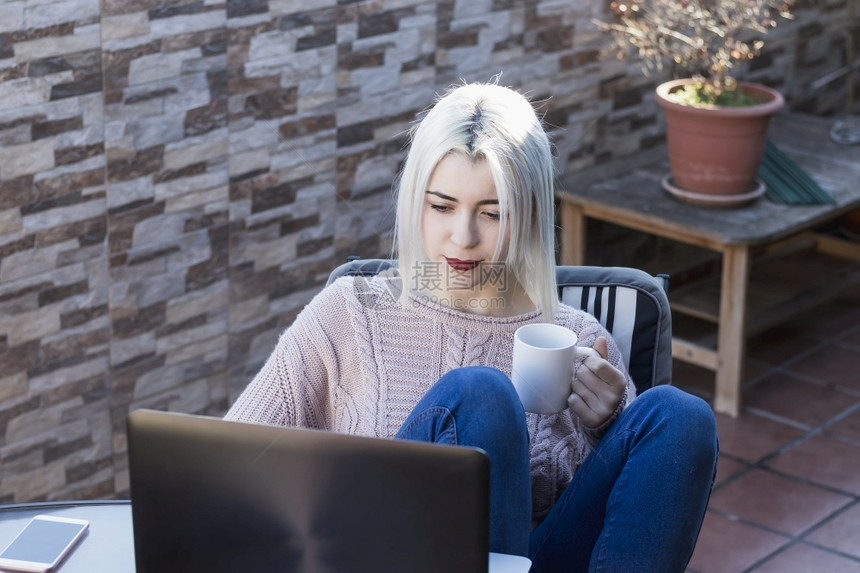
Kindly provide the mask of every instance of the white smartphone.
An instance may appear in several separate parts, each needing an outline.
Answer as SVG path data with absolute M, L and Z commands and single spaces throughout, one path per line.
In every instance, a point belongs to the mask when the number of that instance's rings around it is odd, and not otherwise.
M 36 515 L 0 554 L 0 568 L 18 571 L 41 573 L 53 571 L 87 531 L 89 524 L 86 520 L 43 515 Z

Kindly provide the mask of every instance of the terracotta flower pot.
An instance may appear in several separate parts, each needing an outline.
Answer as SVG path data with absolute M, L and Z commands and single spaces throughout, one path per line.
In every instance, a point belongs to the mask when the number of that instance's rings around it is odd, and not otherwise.
M 684 79 L 667 82 L 657 87 L 656 98 L 666 113 L 667 143 L 672 179 L 675 186 L 697 193 L 726 195 L 748 193 L 756 187 L 757 172 L 765 147 L 767 131 L 771 115 L 785 105 L 781 93 L 762 85 L 741 82 L 739 88 L 751 95 L 761 96 L 765 103 L 744 107 L 714 107 L 702 108 L 683 105 L 668 99 L 669 94 L 694 80 Z

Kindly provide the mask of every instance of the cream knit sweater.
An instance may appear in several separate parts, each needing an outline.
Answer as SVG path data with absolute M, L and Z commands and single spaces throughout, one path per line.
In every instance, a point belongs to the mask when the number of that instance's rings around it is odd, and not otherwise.
M 539 311 L 512 317 L 493 317 L 461 312 L 412 296 L 408 305 L 401 305 L 386 287 L 384 280 L 343 277 L 327 287 L 308 304 L 281 337 L 267 362 L 228 412 L 226 419 L 271 424 L 326 429 L 343 433 L 389 438 L 393 437 L 421 397 L 446 372 L 459 366 L 489 365 L 511 375 L 513 334 L 520 325 L 541 321 Z M 551 415 L 526 414 L 530 443 L 533 519 L 535 525 L 542 519 L 569 482 L 598 437 L 585 431 L 578 419 L 567 411 Z M 626 406 L 636 393 L 621 361 L 620 351 L 601 325 L 590 315 L 562 304 L 554 321 L 577 332 L 581 345 L 592 346 L 599 334 L 609 338 L 609 361 L 627 375 L 628 385 L 622 404 Z

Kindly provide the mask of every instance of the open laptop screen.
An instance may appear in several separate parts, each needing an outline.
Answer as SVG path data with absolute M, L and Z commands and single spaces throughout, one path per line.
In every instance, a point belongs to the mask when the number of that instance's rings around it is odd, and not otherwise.
M 137 573 L 248 571 L 345 572 L 485 572 L 488 564 L 488 514 L 489 460 L 479 449 L 350 436 L 336 433 L 232 422 L 199 416 L 140 410 L 131 413 L 128 422 L 130 476 Z

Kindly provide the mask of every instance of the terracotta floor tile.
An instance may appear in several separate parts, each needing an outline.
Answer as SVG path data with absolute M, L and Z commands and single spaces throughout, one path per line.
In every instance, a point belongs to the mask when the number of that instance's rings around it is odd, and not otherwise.
M 804 381 L 787 374 L 777 373 L 766 378 L 754 386 L 745 390 L 743 398 L 745 406 L 757 408 L 812 427 L 817 426 L 860 401 L 860 396 L 849 394 L 828 385 L 822 385 Z M 855 371 L 859 369 L 860 355 L 854 367 Z
M 758 379 L 774 368 L 774 366 L 765 362 L 755 359 L 748 359 L 745 364 L 744 375 L 744 386 L 749 385 L 751 381 Z
M 805 431 L 796 427 L 766 418 L 751 412 L 744 412 L 740 417 L 734 418 L 721 414 L 716 415 L 719 440 L 721 453 L 726 453 L 744 460 L 754 462 L 782 447 L 803 435 Z
M 856 367 L 860 360 L 860 351 L 834 344 L 826 347 L 816 352 L 792 365 L 792 371 L 855 390 L 860 390 L 860 376 Z
M 782 472 L 855 495 L 860 495 L 860 445 L 853 445 L 827 436 L 815 436 L 791 447 L 767 462 L 767 466 Z
M 791 535 L 796 535 L 818 523 L 850 502 L 852 498 L 763 470 L 752 471 L 716 489 L 711 497 L 709 508 Z
M 675 359 L 673 367 L 673 375 L 672 384 L 713 404 L 713 400 L 715 388 L 715 373 L 710 370 Z M 747 385 L 751 381 L 763 375 L 773 367 L 762 362 L 749 361 L 746 365 L 743 384 Z
M 847 416 L 841 420 L 830 426 L 824 432 L 825 435 L 834 435 L 842 437 L 855 442 L 860 443 L 860 409 Z
M 806 335 L 819 339 L 828 339 L 855 327 L 860 321 L 860 308 L 850 305 L 850 298 L 840 299 L 836 301 L 831 301 L 801 314 L 790 322 L 799 326 L 805 331 Z
M 701 573 L 737 573 L 743 571 L 789 542 L 789 538 L 748 525 L 709 511 L 706 515 L 698 541 L 689 566 L 689 570 Z
M 748 339 L 741 416 L 734 418 L 716 414 L 721 453 L 715 489 L 689 571 L 697 573 L 860 573 L 860 286 L 837 299 L 801 314 L 777 328 Z M 675 360 L 672 383 L 713 403 L 715 375 L 712 371 Z M 843 418 L 802 442 L 806 433 L 844 414 Z M 751 467 L 765 458 L 766 468 Z M 791 538 L 806 533 L 804 540 Z M 829 488 L 847 492 L 843 496 Z
M 860 573 L 860 562 L 803 543 L 799 543 L 792 546 L 769 559 L 761 565 L 753 569 L 754 573 L 805 573 L 816 572 L 839 573 Z
M 749 339 L 747 345 L 747 360 L 759 360 L 772 365 L 778 365 L 795 358 L 798 354 L 807 350 L 812 346 L 818 343 L 819 339 L 812 337 L 804 330 L 794 325 L 791 324 L 763 332 Z
M 806 536 L 807 540 L 852 556 L 860 559 L 860 504 L 855 504 L 818 527 Z
M 715 481 L 715 485 L 721 484 L 729 478 L 749 467 L 742 462 L 728 458 L 722 455 L 718 457 L 717 474 Z

